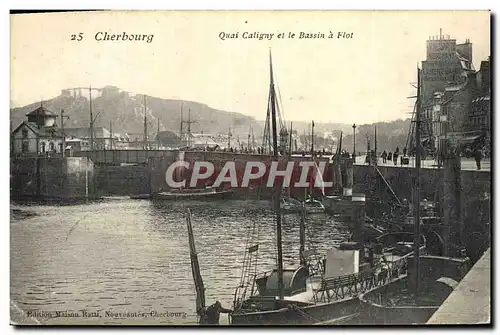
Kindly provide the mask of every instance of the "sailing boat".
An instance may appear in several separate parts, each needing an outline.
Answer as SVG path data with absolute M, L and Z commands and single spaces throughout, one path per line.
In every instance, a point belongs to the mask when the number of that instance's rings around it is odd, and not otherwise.
M 305 202 L 305 209 L 307 214 L 318 214 L 325 213 L 326 210 L 324 206 L 321 201 L 314 199 L 312 195 L 312 191 L 315 187 L 320 189 L 323 196 L 325 196 L 325 192 L 323 179 L 322 174 L 312 154 L 312 159 L 314 164 L 310 180 L 309 181 L 309 193 L 305 188 L 305 194 L 304 198 Z M 303 205 L 300 201 L 292 197 L 289 192 L 286 196 L 284 191 L 282 195 L 280 205 L 281 212 L 284 214 L 291 213 L 301 213 Z M 291 143 L 290 145 L 290 158 L 291 156 Z M 314 121 L 312 122 L 313 126 L 314 126 Z M 291 142 L 291 136 L 290 138 L 290 144 Z
M 356 315 L 359 307 L 358 294 L 373 287 L 388 282 L 397 267 L 396 263 L 372 262 L 374 266 L 364 263 L 361 250 L 352 243 L 347 243 L 329 251 L 324 259 L 311 260 L 311 255 L 305 252 L 303 246 L 303 228 L 305 224 L 305 201 L 303 205 L 303 214 L 301 220 L 301 231 L 300 266 L 290 269 L 283 269 L 281 222 L 282 224 L 282 214 L 280 208 L 280 185 L 275 190 L 273 200 L 276 225 L 277 255 L 277 268 L 263 274 L 257 274 L 257 266 L 256 255 L 259 245 L 253 244 L 246 248 L 243 273 L 247 274 L 248 282 L 242 284 L 236 289 L 232 317 L 232 324 L 311 324 L 325 322 L 333 323 L 342 322 Z M 276 126 L 276 114 L 274 85 L 271 55 L 270 56 L 270 96 L 273 136 L 274 159 L 279 160 Z M 386 275 L 379 275 L 383 269 Z M 254 273 L 249 273 L 255 265 Z M 344 264 L 339 268 L 338 263 Z
M 325 212 L 325 208 L 321 201 L 314 199 L 312 195 L 312 191 L 315 187 L 319 187 L 321 190 L 323 198 L 325 195 L 324 184 L 322 174 L 316 162 L 314 152 L 314 121 L 312 121 L 311 134 L 311 158 L 314 163 L 314 165 L 310 182 L 309 194 L 306 194 L 305 201 L 306 212 L 309 214 L 319 214 Z

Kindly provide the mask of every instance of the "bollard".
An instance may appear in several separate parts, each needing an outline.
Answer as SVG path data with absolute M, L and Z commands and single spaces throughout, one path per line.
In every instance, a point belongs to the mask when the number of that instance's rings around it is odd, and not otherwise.
M 345 178 L 343 181 L 343 195 L 346 196 L 352 196 L 353 182 L 353 160 L 351 159 L 346 159 L 345 163 L 346 169 L 344 174 Z
M 333 188 L 335 192 L 335 193 L 340 194 L 342 191 L 342 174 L 341 170 L 342 158 L 338 159 L 333 160 L 333 170 L 332 168 L 333 177 L 332 179 L 334 184 Z
M 445 255 L 449 257 L 460 257 L 460 252 L 463 244 L 462 241 L 462 229 L 463 231 L 461 213 L 461 166 L 460 157 L 455 155 L 449 155 L 444 161 L 444 197 L 443 212 L 444 223 L 448 232 L 445 237 Z
M 353 238 L 355 242 L 362 243 L 364 242 L 364 232 L 366 215 L 365 200 L 365 194 L 353 194 L 352 199 L 352 219 L 354 223 L 353 228 Z

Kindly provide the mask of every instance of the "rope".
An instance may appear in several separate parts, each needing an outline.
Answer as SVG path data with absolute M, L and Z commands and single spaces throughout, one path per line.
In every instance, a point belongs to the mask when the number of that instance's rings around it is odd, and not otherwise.
M 254 221 L 253 224 L 249 225 L 247 229 L 245 251 L 242 266 L 242 271 L 238 288 L 235 292 L 235 302 L 244 300 L 246 296 L 248 287 L 251 285 L 251 294 L 253 294 L 254 286 L 254 280 L 257 272 L 258 254 L 258 247 L 255 253 L 255 257 L 248 249 L 256 244 L 258 245 L 260 234 L 260 227 L 256 221 Z M 243 288 L 243 291 L 238 295 L 239 288 Z M 254 271 L 252 275 L 252 267 Z M 257 240 L 255 237 L 257 234 Z
M 293 304 L 288 306 L 289 310 L 297 311 L 302 315 L 310 319 L 316 323 L 321 322 L 321 320 L 315 318 L 305 312 L 297 306 Z
M 66 241 L 67 241 L 69 237 L 78 224 L 89 216 L 92 213 L 89 213 L 87 214 L 76 222 L 71 228 L 68 233 L 66 237 Z

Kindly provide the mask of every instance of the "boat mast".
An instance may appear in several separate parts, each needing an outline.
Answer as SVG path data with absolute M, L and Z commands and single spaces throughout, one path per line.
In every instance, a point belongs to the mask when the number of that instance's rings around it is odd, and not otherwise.
M 306 264 L 304 256 L 305 246 L 305 219 L 306 213 L 305 202 L 306 201 L 302 202 L 302 207 L 300 225 L 300 229 L 299 234 L 300 242 L 299 253 L 300 265 L 305 266 Z
M 89 103 L 90 121 L 90 150 L 92 151 L 94 148 L 94 141 L 93 122 L 92 101 L 92 94 L 91 96 L 92 89 L 90 85 L 89 88 Z
M 146 102 L 146 97 L 147 96 L 143 95 L 144 105 L 144 143 L 144 150 L 148 150 L 149 149 L 148 142 L 148 138 L 147 133 L 148 135 L 147 124 L 147 118 L 146 111 L 147 113 Z
M 247 138 L 247 152 L 250 153 L 251 153 L 251 128 L 250 126 L 249 132 Z
M 255 149 L 255 140 L 254 136 L 253 127 L 251 127 L 252 143 L 252 150 L 254 153 Z
M 180 113 L 180 131 L 179 136 L 180 134 L 180 143 L 181 149 L 183 146 L 183 104 L 181 100 Z
M 314 157 L 314 125 L 315 127 L 314 121 L 312 121 L 311 132 L 311 156 Z
M 277 240 L 277 258 L 278 284 L 279 298 L 281 301 L 284 297 L 283 272 L 282 238 L 282 226 L 280 210 L 280 196 L 279 192 L 280 188 L 275 187 L 274 198 L 274 207 L 276 218 Z M 270 69 L 270 96 L 271 108 L 272 130 L 272 134 L 274 157 L 277 161 L 279 160 L 278 145 L 277 133 L 276 110 L 276 106 L 273 75 L 272 60 L 271 52 L 269 53 Z
M 421 157 L 421 141 L 420 137 L 421 109 L 421 71 L 417 66 L 417 103 L 415 123 L 416 158 L 415 169 L 415 197 L 414 206 L 415 210 L 414 225 L 414 280 L 415 299 L 417 299 L 419 292 L 420 244 L 420 179 Z
M 205 289 L 199 265 L 195 244 L 192 226 L 191 221 L 191 213 L 190 209 L 187 209 L 186 218 L 188 234 L 188 240 L 189 244 L 192 273 L 195 286 L 196 294 L 196 311 L 201 320 L 205 306 Z
M 289 144 L 289 154 L 291 159 L 292 155 L 292 122 L 290 122 L 290 134 L 289 139 L 290 143 Z
M 160 121 L 158 117 L 157 122 L 157 147 L 158 151 L 160 148 L 160 134 L 159 136 L 160 128 Z

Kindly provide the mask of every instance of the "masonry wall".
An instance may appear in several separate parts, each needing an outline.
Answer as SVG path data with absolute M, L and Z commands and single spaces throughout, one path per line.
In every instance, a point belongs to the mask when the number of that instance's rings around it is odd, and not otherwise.
M 125 196 L 145 194 L 150 194 L 150 179 L 148 166 L 144 164 L 136 165 L 121 166 L 98 164 L 96 167 L 96 179 L 95 181 L 99 196 Z
M 63 158 L 34 158 L 18 159 L 11 162 L 11 196 L 15 197 L 29 197 L 47 199 L 71 199 L 90 198 L 94 195 L 93 178 L 94 169 L 92 161 L 86 158 L 77 157 Z
M 188 162 L 191 168 L 196 161 L 205 161 L 214 164 L 215 171 L 212 177 L 198 182 L 197 187 L 213 183 L 227 162 L 234 162 L 239 186 L 241 183 L 247 162 L 262 162 L 266 167 L 266 171 L 269 171 L 273 157 L 261 155 L 225 152 L 195 151 L 188 151 L 180 154 L 179 158 Z M 151 191 L 154 193 L 168 190 L 170 188 L 166 182 L 165 177 L 168 166 L 172 163 L 172 158 L 165 158 L 155 157 L 150 159 L 149 163 L 151 180 Z M 263 196 L 269 196 L 271 192 L 272 188 L 266 186 L 268 174 L 267 172 L 262 178 L 255 180 L 251 180 L 248 188 L 237 188 L 235 193 L 244 197 L 252 195 Z M 295 157 L 291 159 L 295 162 L 290 185 L 299 180 L 301 170 L 299 164 L 302 161 L 310 161 L 310 158 L 304 157 Z M 331 181 L 333 176 L 328 158 L 321 158 L 326 164 L 323 176 L 323 181 Z M 295 189 L 292 185 L 291 189 L 292 195 L 300 196 L 304 195 L 304 189 Z M 182 179 L 190 180 L 191 171 L 182 170 Z M 221 183 L 221 188 L 232 188 L 229 182 Z M 174 180 L 180 181 L 179 172 L 174 172 Z M 285 168 L 283 159 L 283 166 L 280 165 L 280 170 Z

